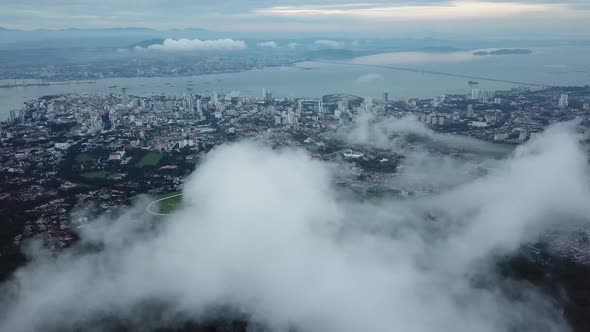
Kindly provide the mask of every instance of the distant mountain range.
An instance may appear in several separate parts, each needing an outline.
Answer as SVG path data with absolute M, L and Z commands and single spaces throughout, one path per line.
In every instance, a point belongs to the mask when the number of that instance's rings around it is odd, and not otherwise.
M 201 28 L 169 29 L 171 30 L 156 30 L 151 28 L 141 27 L 127 27 L 99 28 L 76 28 L 54 29 L 35 29 L 31 30 L 11 29 L 3 27 L 0 27 L 0 31 L 21 32 L 35 32 L 39 31 L 50 32 L 63 32 L 67 31 L 86 32 L 110 32 L 114 31 L 137 32 L 177 32 L 181 31 L 186 32 L 210 32 L 209 30 Z
M 162 39 L 159 38 L 155 39 L 145 40 L 135 44 L 132 45 L 128 48 L 134 48 L 138 47 L 142 48 L 146 48 L 153 45 L 161 45 L 164 43 L 165 39 Z
M 31 30 L 23 30 L 0 28 L 0 49 L 21 49 L 44 48 L 92 48 L 96 47 L 117 48 L 123 48 L 141 41 L 145 41 L 169 38 L 213 39 L 222 38 L 229 38 L 228 33 L 221 33 L 200 28 L 174 29 L 162 31 L 148 28 L 140 27 L 106 28 L 102 29 L 87 29 L 73 28 L 54 30 L 43 29 Z

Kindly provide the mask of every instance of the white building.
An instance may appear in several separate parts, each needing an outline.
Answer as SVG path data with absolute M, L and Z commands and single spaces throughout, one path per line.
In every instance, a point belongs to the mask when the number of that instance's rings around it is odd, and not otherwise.
M 473 100 L 483 101 L 487 101 L 494 98 L 496 92 L 492 91 L 477 89 L 472 89 L 471 98 Z
M 564 108 L 568 107 L 569 103 L 568 98 L 569 100 L 569 98 L 568 94 L 562 94 L 560 97 L 558 104 L 559 107 Z
M 68 148 L 72 145 L 68 143 L 55 143 L 54 147 L 57 149 L 61 150 L 65 150 L 70 149 Z
M 344 157 L 350 159 L 359 159 L 363 157 L 365 155 L 359 152 L 355 152 L 351 150 L 348 150 L 343 153 L 343 155 Z

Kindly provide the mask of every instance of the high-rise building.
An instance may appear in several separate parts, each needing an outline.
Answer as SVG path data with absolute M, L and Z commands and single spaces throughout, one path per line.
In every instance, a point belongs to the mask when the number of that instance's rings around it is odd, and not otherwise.
M 568 102 L 569 97 L 568 94 L 562 94 L 560 97 L 558 104 L 559 107 L 564 108 L 566 108 L 569 104 L 569 100 Z
M 291 111 L 290 110 L 287 114 L 287 124 L 292 125 L 296 124 L 296 121 L 295 112 Z
M 201 114 L 202 112 L 202 106 L 201 99 L 197 99 L 196 104 L 197 113 Z
M 322 99 L 319 99 L 318 104 L 318 113 L 320 114 L 324 114 L 324 110 L 323 101 Z
M 389 96 L 388 92 L 384 92 L 383 95 L 383 102 L 386 103 L 389 101 Z
M 105 130 L 109 130 L 112 128 L 112 124 L 110 119 L 110 115 L 108 111 L 101 116 L 103 128 Z
M 192 91 L 194 89 L 190 88 L 187 88 L 187 95 L 185 99 L 186 105 L 186 107 L 189 112 L 193 112 L 194 110 L 194 99 Z
M 471 95 L 471 99 L 474 100 L 483 101 L 487 101 L 493 99 L 495 95 L 494 91 L 483 90 L 479 89 L 472 89 Z
M 217 94 L 217 92 L 213 92 L 212 99 L 212 101 L 215 107 L 217 107 L 219 102 L 218 92 Z
M 10 110 L 10 120 L 12 123 L 16 123 L 17 119 L 16 115 L 16 111 L 14 110 Z
M 94 134 L 99 133 L 103 128 L 103 124 L 101 119 L 91 119 L 89 120 L 88 131 L 89 133 Z
M 466 115 L 467 118 L 472 118 L 474 115 L 473 105 L 469 104 L 471 105 L 468 105 Z
M 121 88 L 121 90 L 122 102 L 123 106 L 127 106 L 129 101 L 128 100 L 127 92 L 127 88 Z

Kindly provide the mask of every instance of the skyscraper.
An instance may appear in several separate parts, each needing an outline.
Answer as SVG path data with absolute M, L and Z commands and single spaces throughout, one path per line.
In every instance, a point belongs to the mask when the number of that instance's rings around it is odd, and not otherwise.
M 193 112 L 194 110 L 194 101 L 192 92 L 192 88 L 187 88 L 187 95 L 185 100 L 187 109 L 189 112 Z
M 468 118 L 472 118 L 474 114 L 473 105 L 470 104 L 469 106 L 468 104 L 466 116 Z
M 569 95 L 567 94 L 562 94 L 560 97 L 558 104 L 558 106 L 562 108 L 566 108 L 569 104 L 568 98 L 569 100 Z
M 471 96 L 471 100 L 487 101 L 494 98 L 495 95 L 495 91 L 482 90 L 478 89 L 472 89 Z
M 109 130 L 112 128 L 112 124 L 110 119 L 110 115 L 108 111 L 104 113 L 103 114 L 101 117 L 103 128 L 105 130 Z
M 127 88 L 121 88 L 121 90 L 122 102 L 123 106 L 127 106 L 128 104 Z
M 218 92 L 217 94 L 217 92 L 213 92 L 212 99 L 214 106 L 217 107 L 219 102 Z

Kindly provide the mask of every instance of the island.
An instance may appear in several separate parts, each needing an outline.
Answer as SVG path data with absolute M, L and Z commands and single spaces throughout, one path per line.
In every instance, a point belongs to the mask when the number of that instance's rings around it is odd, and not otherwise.
M 485 51 L 478 51 L 473 53 L 473 55 L 478 56 L 500 55 L 521 55 L 532 54 L 533 52 L 532 50 L 528 49 L 497 49 L 499 50 Z

